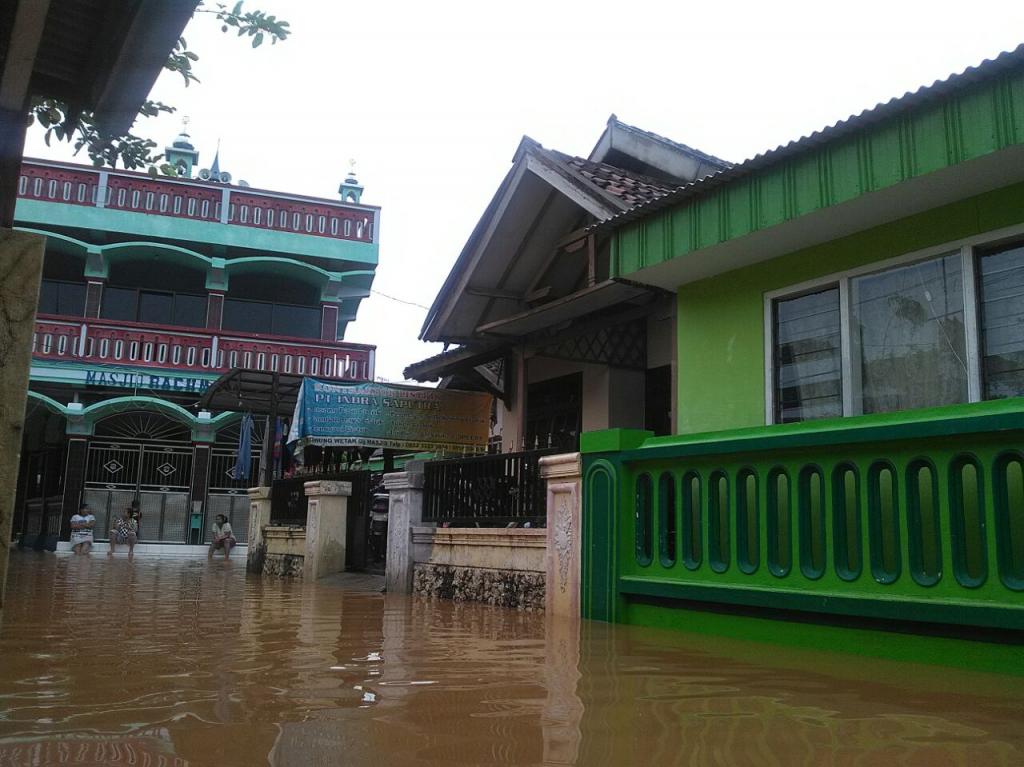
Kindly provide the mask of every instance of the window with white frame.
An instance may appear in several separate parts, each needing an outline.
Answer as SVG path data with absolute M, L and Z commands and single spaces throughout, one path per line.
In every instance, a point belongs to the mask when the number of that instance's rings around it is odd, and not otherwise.
M 976 243 L 934 252 L 925 258 L 909 257 L 767 295 L 766 314 L 771 345 L 767 378 L 770 423 L 784 423 L 823 418 L 891 412 L 1024 395 L 1024 240 L 991 246 Z

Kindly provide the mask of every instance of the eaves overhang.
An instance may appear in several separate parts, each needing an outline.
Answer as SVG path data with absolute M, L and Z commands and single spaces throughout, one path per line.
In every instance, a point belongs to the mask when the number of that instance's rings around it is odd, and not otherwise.
M 598 218 L 607 218 L 627 207 L 622 201 L 577 173 L 555 153 L 547 149 L 525 136 L 517 150 L 510 168 L 474 229 L 432 304 L 420 332 L 420 339 L 428 341 L 450 340 L 445 336 L 444 325 L 456 310 L 459 301 L 473 281 L 490 245 L 495 239 L 494 234 L 502 223 L 524 179 L 528 174 L 542 180 L 547 186 L 563 195 L 588 213 Z M 476 287 L 500 288 L 498 284 L 481 284 Z
M 477 327 L 476 332 L 485 337 L 489 335 L 510 338 L 517 338 L 561 325 L 594 313 L 636 300 L 650 293 L 650 287 L 619 280 L 608 280 L 524 312 Z
M 507 352 L 507 347 L 501 344 L 486 343 L 481 345 L 459 347 L 409 365 L 404 369 L 403 374 L 406 379 L 422 382 L 437 380 L 492 361 L 501 357 Z
M 748 179 L 752 185 L 775 174 L 791 176 L 776 203 L 784 207 L 782 221 L 799 213 L 801 200 L 791 199 L 799 193 L 800 173 L 813 173 L 813 163 L 826 151 L 842 152 L 845 167 L 836 169 L 841 174 L 873 174 L 874 168 L 867 167 L 873 158 L 905 179 L 976 157 L 988 138 L 991 151 L 1024 140 L 1024 126 L 1015 115 L 1024 113 L 1024 83 L 1019 75 L 1024 67 L 1024 43 L 1017 48 L 942 80 L 877 106 L 702 179 L 592 226 L 587 232 L 605 237 L 635 222 L 648 220 L 667 209 L 676 209 L 730 193 Z M 917 165 L 913 156 L 886 156 L 872 147 L 873 140 L 888 149 L 894 136 L 900 149 L 932 151 L 927 139 L 939 131 L 949 134 L 946 145 Z M 961 108 L 988 110 L 990 118 L 979 123 L 961 115 Z M 871 192 L 885 185 L 885 178 L 860 179 Z M 735 201 L 727 200 L 719 206 L 728 209 Z M 751 192 L 743 188 L 749 206 Z M 755 220 L 750 226 L 762 229 Z M 918 116 L 916 127 L 911 117 Z M 839 196 L 849 192 L 839 189 Z
M 901 220 L 913 221 L 912 216 L 1024 182 L 1024 148 L 1022 144 L 875 192 L 857 197 L 846 203 L 826 207 L 768 228 L 698 248 L 675 247 L 662 228 L 665 219 L 654 217 L 618 234 L 612 244 L 623 273 L 634 282 L 674 291 L 680 286 L 749 266 Z

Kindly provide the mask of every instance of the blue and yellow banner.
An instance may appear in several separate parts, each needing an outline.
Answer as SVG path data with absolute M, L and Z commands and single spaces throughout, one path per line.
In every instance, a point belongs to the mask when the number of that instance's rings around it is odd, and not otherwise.
M 305 377 L 299 392 L 288 438 L 289 444 L 326 446 L 369 447 L 416 451 L 440 451 L 466 453 L 485 452 L 489 436 L 492 396 L 484 393 L 376 383 L 339 384 Z

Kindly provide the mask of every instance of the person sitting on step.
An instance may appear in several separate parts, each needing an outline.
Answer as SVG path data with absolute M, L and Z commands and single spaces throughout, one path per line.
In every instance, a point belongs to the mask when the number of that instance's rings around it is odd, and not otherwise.
M 122 517 L 116 521 L 111 531 L 108 556 L 112 556 L 116 551 L 116 545 L 128 545 L 128 559 L 132 561 L 134 554 L 134 548 L 138 539 L 137 533 L 138 529 L 138 524 L 134 516 L 132 507 L 126 507 L 123 512 Z
M 231 526 L 224 514 L 218 514 L 212 527 L 213 538 L 208 553 L 208 558 L 212 559 L 215 550 L 224 549 L 225 559 L 229 558 L 231 549 L 236 545 L 236 543 Z

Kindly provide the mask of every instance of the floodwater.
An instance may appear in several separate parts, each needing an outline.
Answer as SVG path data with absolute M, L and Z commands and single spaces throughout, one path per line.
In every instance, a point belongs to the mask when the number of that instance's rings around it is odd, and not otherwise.
M 803 650 L 668 631 L 585 622 L 580 625 L 498 608 L 413 599 L 327 585 L 299 584 L 246 576 L 242 561 L 106 559 L 17 552 L 12 558 L 4 623 L 0 632 L 0 767 L 36 765 L 348 765 L 777 765 L 1024 765 L 1024 685 L 1021 678 Z

